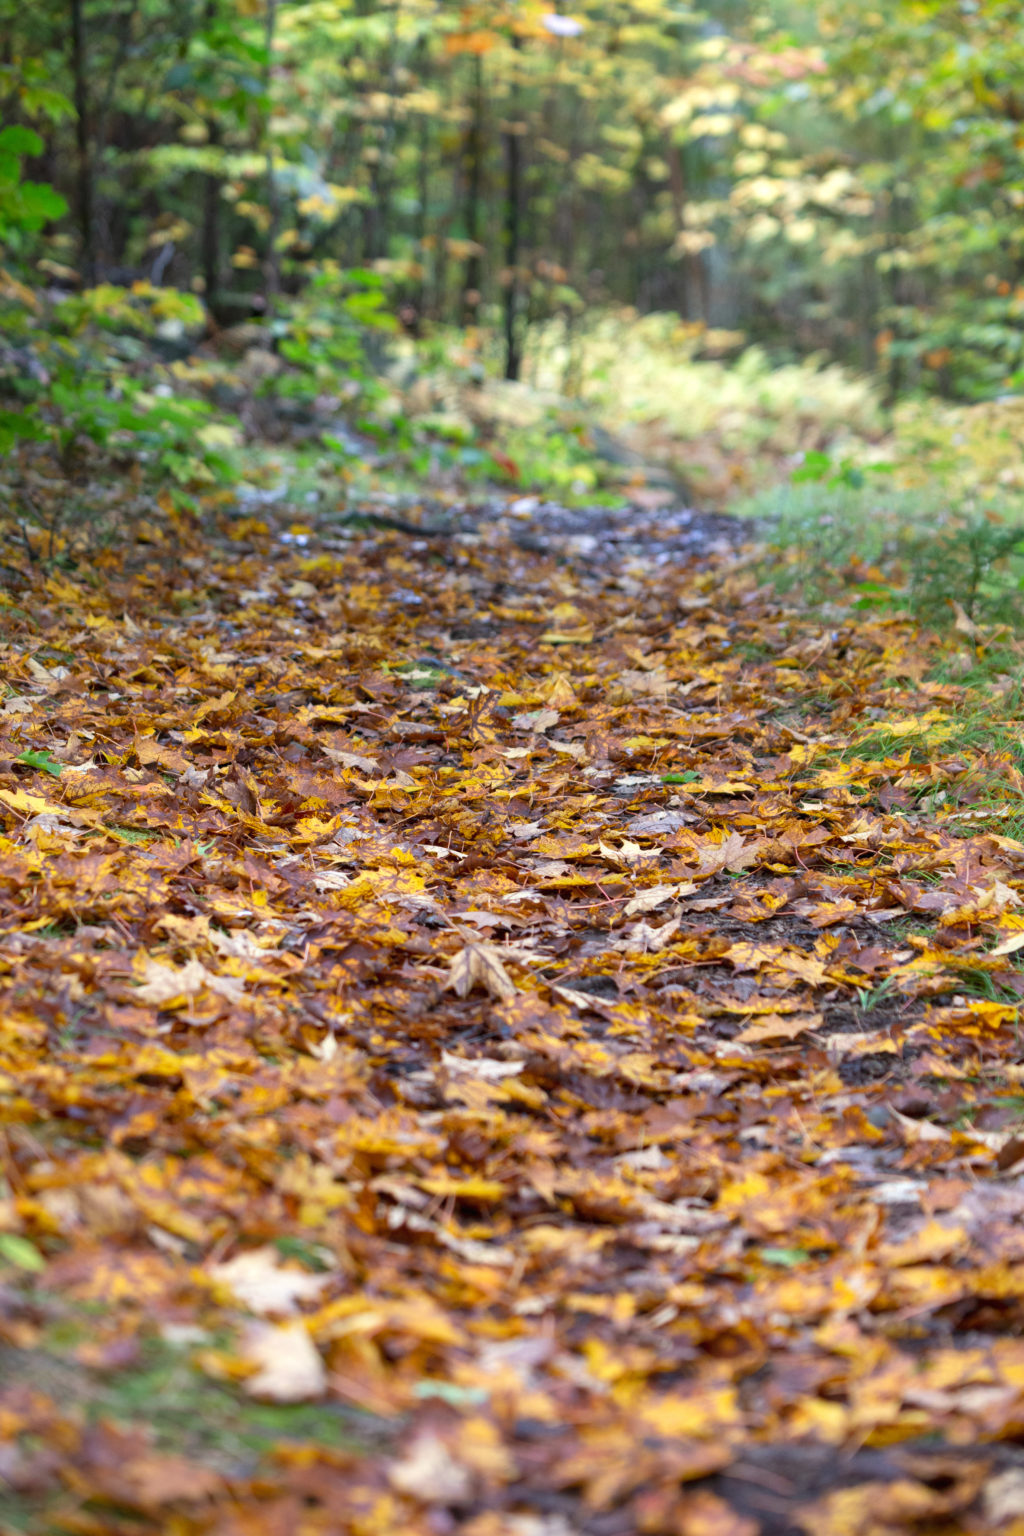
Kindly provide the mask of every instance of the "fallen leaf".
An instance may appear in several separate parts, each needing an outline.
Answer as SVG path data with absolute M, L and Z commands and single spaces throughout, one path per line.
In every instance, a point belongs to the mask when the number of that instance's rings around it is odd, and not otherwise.
M 227 1288 L 235 1300 L 249 1311 L 261 1315 L 287 1316 L 297 1311 L 299 1302 L 318 1298 L 329 1281 L 330 1275 L 314 1274 L 283 1265 L 279 1254 L 272 1248 L 264 1247 L 241 1253 L 231 1260 L 211 1266 L 207 1272 L 214 1282 Z
M 769 1014 L 759 1017 L 756 1023 L 750 1025 L 735 1037 L 737 1044 L 756 1044 L 771 1040 L 788 1040 L 797 1038 L 811 1030 L 821 1028 L 824 1021 L 820 1013 L 783 1015 Z
M 460 998 L 466 998 L 475 986 L 479 986 L 501 1001 L 510 1001 L 516 994 L 516 988 L 503 965 L 500 952 L 491 945 L 475 942 L 466 945 L 451 961 L 446 988 L 455 992 Z
M 627 903 L 624 909 L 624 915 L 628 917 L 640 913 L 653 911 L 668 901 L 692 894 L 698 890 L 698 886 L 690 882 L 682 882 L 675 885 L 659 885 L 640 892 Z
M 314 1400 L 323 1396 L 327 1387 L 327 1372 L 303 1322 L 297 1320 L 282 1324 L 255 1323 L 246 1331 L 241 1344 L 241 1357 L 257 1370 L 245 1378 L 244 1389 L 248 1395 L 258 1399 L 283 1403 L 293 1403 Z

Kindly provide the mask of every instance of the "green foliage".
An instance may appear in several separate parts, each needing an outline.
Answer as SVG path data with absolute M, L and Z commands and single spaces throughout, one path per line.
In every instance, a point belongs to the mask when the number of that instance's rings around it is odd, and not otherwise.
M 15 758 L 16 762 L 28 767 L 33 768 L 59 778 L 62 772 L 62 765 L 46 749 L 28 749 Z
M 20 125 L 9 125 L 0 129 L 0 244 L 9 244 L 21 234 L 41 230 L 48 221 L 60 218 L 68 210 L 64 198 L 47 184 L 26 179 L 23 174 L 23 159 L 40 155 L 44 147 L 42 139 L 30 128 Z
M 790 484 L 758 494 L 740 509 L 760 520 L 774 553 L 766 560 L 765 573 L 783 593 L 798 590 L 805 601 L 867 609 L 903 611 L 936 628 L 973 625 L 1024 625 L 1024 503 L 1018 498 L 992 498 L 986 503 L 952 499 L 939 478 L 923 488 L 900 487 L 890 465 L 835 465 L 822 454 L 791 476 Z
M 0 454 L 5 454 L 20 442 L 36 442 L 46 439 L 46 430 L 33 409 L 15 410 L 0 408 Z
M 205 328 L 206 316 L 201 301 L 194 295 L 140 281 L 128 288 L 106 283 L 60 299 L 52 310 L 55 328 L 73 336 L 82 336 L 88 333 L 125 333 L 148 337 L 159 335 L 161 326 Z
M 15 1269 L 32 1273 L 41 1272 L 45 1267 L 45 1260 L 33 1243 L 18 1234 L 7 1232 L 0 1232 L 0 1266 L 10 1266 Z
M 363 269 L 344 271 L 331 262 L 318 272 L 302 295 L 285 308 L 285 317 L 277 322 L 279 355 L 292 365 L 293 372 L 275 388 L 291 398 L 314 398 L 322 392 L 342 392 L 349 402 L 364 405 L 378 401 L 384 393 L 371 367 L 371 354 L 380 361 L 383 351 L 374 339 L 396 333 L 396 322 L 388 307 L 389 299 L 382 275 Z
M 0 131 L 0 233 L 26 271 L 40 258 L 66 282 L 79 255 L 120 281 L 125 269 L 207 295 L 216 312 L 293 314 L 292 360 L 311 377 L 341 363 L 339 332 L 317 335 L 328 287 L 317 273 L 365 268 L 422 324 L 481 326 L 495 336 L 504 310 L 512 335 L 548 327 L 539 348 L 556 367 L 556 389 L 573 395 L 598 343 L 589 317 L 616 305 L 683 317 L 687 327 L 675 350 L 710 362 L 755 344 L 746 356 L 784 363 L 805 355 L 880 374 L 891 399 L 921 389 L 966 399 L 990 398 L 1024 375 L 1020 139 L 1024 45 L 1012 0 L 879 7 L 872 2 L 686 8 L 671 0 L 576 0 L 554 28 L 542 7 L 495 1 L 398 0 L 385 7 L 303 0 L 277 8 L 273 38 L 261 7 L 239 0 L 185 7 L 157 0 L 126 14 L 101 4 L 85 10 L 86 73 L 77 77 L 56 0 L 4 11 L 11 42 L 0 77 L 11 120 Z M 57 187 L 24 178 L 23 164 L 42 155 L 44 144 Z M 95 204 L 94 232 L 70 227 L 69 203 L 80 221 Z M 525 166 L 517 191 L 510 180 L 513 141 Z M 359 295 L 334 291 L 354 319 Z M 607 380 L 612 395 L 623 368 L 613 359 Z M 647 410 L 674 398 L 650 389 Z

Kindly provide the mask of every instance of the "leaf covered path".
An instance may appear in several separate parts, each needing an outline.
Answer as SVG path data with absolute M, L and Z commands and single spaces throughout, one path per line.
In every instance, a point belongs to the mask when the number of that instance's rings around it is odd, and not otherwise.
M 1024 1529 L 1024 1200 L 1018 1036 L 1024 847 L 999 829 L 1021 781 L 997 734 L 1002 696 L 941 679 L 942 655 L 900 620 L 821 627 L 758 587 L 751 559 L 664 540 L 522 536 L 516 515 L 440 542 L 236 521 L 206 553 L 155 526 L 133 569 L 43 576 L 6 611 L 0 762 L 0 1527 L 13 1530 L 400 1536 L 756 1536 L 756 1532 L 1014 1532 Z M 183 1423 L 130 1392 L 159 1349 L 173 1353 Z M 220 1430 L 262 1412 L 262 1437 Z

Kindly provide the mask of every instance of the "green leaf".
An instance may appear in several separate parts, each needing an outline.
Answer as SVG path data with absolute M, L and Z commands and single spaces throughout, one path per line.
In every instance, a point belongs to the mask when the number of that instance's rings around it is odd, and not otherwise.
M 0 151 L 13 154 L 34 156 L 42 153 L 44 146 L 42 139 L 31 129 L 18 125 L 10 125 L 0 130 Z
M 27 1239 L 12 1233 L 0 1232 L 0 1261 L 32 1273 L 40 1273 L 45 1267 L 45 1260 L 36 1247 Z
M 26 87 L 21 96 L 22 107 L 26 112 L 42 114 L 57 122 L 74 116 L 74 108 L 68 97 L 58 90 L 47 85 L 35 84 Z
M 296 1260 L 313 1272 L 327 1272 L 332 1266 L 333 1259 L 331 1251 L 323 1246 L 309 1243 L 299 1238 L 286 1234 L 274 1239 L 274 1246 L 283 1258 Z
M 661 782 L 665 784 L 684 784 L 696 782 L 700 779 L 701 775 L 695 770 L 686 770 L 685 772 L 679 773 L 672 773 L 661 776 Z
M 768 1246 L 759 1250 L 759 1255 L 762 1260 L 767 1263 L 784 1267 L 793 1267 L 807 1260 L 810 1256 L 809 1252 L 803 1248 L 777 1247 Z
M 25 214 L 34 221 L 43 222 L 61 217 L 68 212 L 68 205 L 64 197 L 48 184 L 29 182 L 24 182 L 19 189 Z
M 414 1395 L 421 1400 L 437 1399 L 455 1408 L 477 1406 L 487 1402 L 488 1396 L 486 1389 L 479 1387 L 465 1387 L 450 1382 L 424 1379 L 416 1383 L 413 1389 Z
M 50 774 L 55 777 L 60 778 L 62 771 L 62 766 L 50 753 L 47 749 L 28 749 L 15 758 L 15 762 Z
M 39 441 L 45 439 L 46 433 L 41 423 L 31 414 L 25 411 L 0 410 L 0 453 L 8 452 L 18 441 Z
M 832 470 L 832 461 L 829 455 L 818 450 L 809 450 L 804 456 L 801 466 L 793 472 L 790 478 L 793 484 L 822 481 Z

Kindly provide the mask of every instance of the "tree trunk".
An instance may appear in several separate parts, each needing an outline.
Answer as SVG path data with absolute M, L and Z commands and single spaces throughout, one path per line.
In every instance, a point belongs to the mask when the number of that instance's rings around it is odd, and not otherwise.
M 264 267 L 265 312 L 268 317 L 272 314 L 280 291 L 280 266 L 277 242 L 280 215 L 278 190 L 273 160 L 272 116 L 273 54 L 277 14 L 277 0 L 266 0 L 264 43 L 267 56 L 266 75 L 267 104 L 264 127 L 268 221 Z
M 374 261 L 387 256 L 391 232 L 391 208 L 394 183 L 395 142 L 397 129 L 396 104 L 399 61 L 398 19 L 399 5 L 395 5 L 391 15 L 391 28 L 385 64 L 381 71 L 382 81 L 389 104 L 386 118 L 380 129 L 378 137 L 379 157 L 373 169 L 371 198 L 372 230 L 368 243 L 368 259 Z
M 83 281 L 86 287 L 94 287 L 97 279 L 97 258 L 95 242 L 94 185 L 88 114 L 89 110 L 83 0 L 71 0 L 70 8 L 73 91 L 76 116 L 76 140 L 78 157 L 77 208 L 80 238 L 80 255 Z
M 202 222 L 200 240 L 200 260 L 207 310 L 215 319 L 217 299 L 221 283 L 221 200 L 222 178 L 212 171 L 203 176 Z M 212 113 L 206 117 L 207 141 L 211 148 L 219 148 L 222 139 L 221 125 Z M 217 0 L 207 0 L 204 21 L 207 28 L 211 28 L 217 19 Z
M 522 125 L 517 119 L 519 100 L 518 83 L 514 78 L 509 106 L 512 116 L 505 135 L 506 175 L 505 264 L 506 280 L 504 321 L 505 343 L 505 379 L 512 381 L 520 380 L 522 357 L 519 316 L 519 270 L 521 237 Z M 522 46 L 521 37 L 513 35 L 513 48 L 518 53 Z
M 204 293 L 207 307 L 211 315 L 215 315 L 218 295 L 221 284 L 221 179 L 217 174 L 210 172 L 203 177 L 203 212 L 200 245 L 201 270 L 204 283 Z M 207 119 L 208 143 L 211 147 L 219 147 L 221 140 L 220 126 L 213 118 Z
M 463 289 L 463 324 L 474 325 L 478 322 L 481 298 L 482 264 L 480 247 L 483 164 L 483 61 L 479 54 L 473 60 L 474 81 L 472 115 L 467 140 L 467 189 L 465 211 L 466 237 L 473 247 L 466 260 Z

